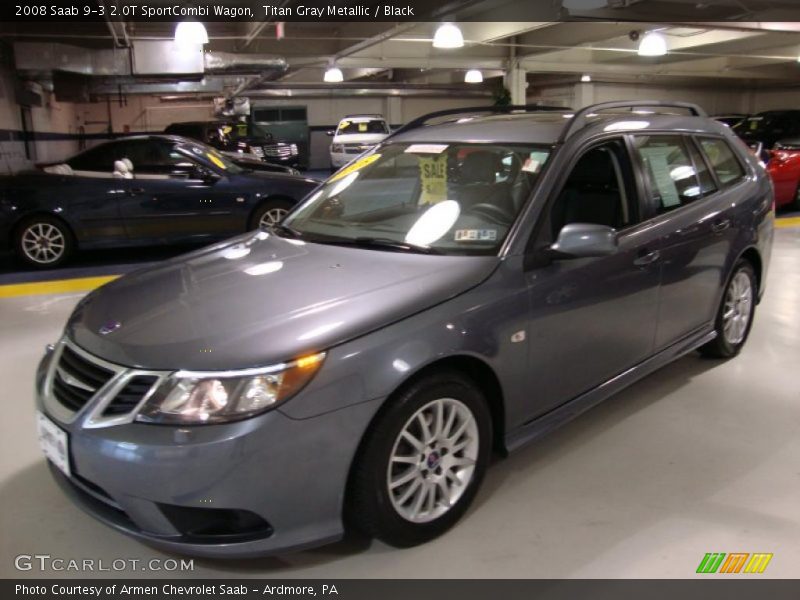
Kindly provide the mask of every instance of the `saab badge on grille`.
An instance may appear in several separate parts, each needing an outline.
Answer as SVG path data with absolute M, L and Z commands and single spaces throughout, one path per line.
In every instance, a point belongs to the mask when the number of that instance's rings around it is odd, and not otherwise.
M 106 335 L 111 333 L 115 331 L 121 327 L 122 323 L 119 321 L 110 321 L 105 324 L 99 328 L 98 333 L 102 335 Z

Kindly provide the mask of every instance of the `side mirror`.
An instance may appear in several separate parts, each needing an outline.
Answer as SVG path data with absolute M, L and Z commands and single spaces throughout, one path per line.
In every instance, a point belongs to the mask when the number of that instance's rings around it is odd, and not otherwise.
M 208 185 L 212 185 L 220 179 L 219 175 L 210 169 L 201 166 L 197 166 L 192 169 L 190 176 L 192 179 L 199 180 Z
M 616 231 L 612 228 L 604 225 L 583 223 L 572 223 L 565 226 L 560 230 L 556 242 L 549 247 L 549 253 L 553 259 L 564 259 L 607 256 L 616 253 L 618 249 L 618 243 Z
M 332 137 L 335 135 L 335 131 L 333 130 L 328 130 L 327 132 L 326 130 L 326 135 L 330 137 Z

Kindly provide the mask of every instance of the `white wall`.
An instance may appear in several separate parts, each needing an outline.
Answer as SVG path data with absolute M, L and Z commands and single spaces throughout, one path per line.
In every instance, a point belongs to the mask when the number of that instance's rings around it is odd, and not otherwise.
M 22 128 L 22 121 L 20 107 L 16 102 L 15 77 L 8 68 L 0 68 L 0 130 L 13 133 L 17 139 L 9 140 L 5 134 L 0 142 L 0 173 L 7 174 L 31 167 L 33 162 L 27 158 L 24 142 L 20 141 L 18 135 Z M 77 132 L 77 125 L 73 105 L 68 103 L 58 103 L 52 95 L 46 91 L 41 93 L 43 106 L 30 108 L 32 129 L 37 134 L 73 134 Z M 36 162 L 56 161 L 75 152 L 78 148 L 77 139 L 42 139 L 32 142 Z

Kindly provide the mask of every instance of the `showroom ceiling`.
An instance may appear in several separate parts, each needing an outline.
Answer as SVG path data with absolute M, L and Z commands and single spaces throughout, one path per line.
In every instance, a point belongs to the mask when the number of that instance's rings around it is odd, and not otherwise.
M 333 64 L 343 70 L 345 82 L 362 86 L 409 84 L 420 86 L 462 85 L 465 70 L 475 68 L 483 70 L 486 88 L 512 64 L 523 68 L 531 81 L 573 80 L 588 73 L 594 80 L 650 82 L 656 80 L 706 82 L 711 79 L 723 85 L 795 85 L 800 83 L 800 23 L 792 22 L 797 10 L 797 0 L 608 0 L 604 9 L 582 9 L 588 0 L 563 0 L 569 11 L 554 2 L 532 10 L 530 1 L 478 0 L 440 5 L 426 17 L 432 22 L 288 22 L 279 26 L 275 20 L 256 22 L 206 22 L 210 41 L 205 50 L 236 62 L 238 69 L 227 69 L 226 78 L 217 84 L 227 91 L 321 86 L 323 69 Z M 13 43 L 50 44 L 48 52 L 59 54 L 62 44 L 88 51 L 124 52 L 138 43 L 172 40 L 173 23 L 112 20 L 106 22 L 80 23 L 66 31 L 56 23 L 6 24 L 0 28 L 0 38 Z M 451 50 L 433 49 L 432 38 L 438 21 L 457 21 L 464 35 L 464 47 Z M 123 83 L 129 91 L 142 91 L 129 87 L 144 80 L 137 71 L 94 71 L 89 66 L 78 73 L 105 76 L 102 89 Z M 659 31 L 667 41 L 669 53 L 656 59 L 637 55 L 639 40 L 649 31 Z M 501 5 L 505 14 L 537 12 L 538 21 L 512 22 L 487 22 Z M 265 69 L 258 65 L 274 60 L 286 62 L 281 69 Z M 196 85 L 173 91 L 200 91 Z M 686 22 L 687 13 L 696 17 L 696 22 Z M 186 80 L 166 71 L 163 76 Z M 567 15 L 572 21 L 554 21 Z M 206 75 L 221 76 L 206 68 Z M 164 0 L 149 4 L 170 4 Z M 25 46 L 31 51 L 44 48 Z M 286 6 L 299 4 L 288 0 Z

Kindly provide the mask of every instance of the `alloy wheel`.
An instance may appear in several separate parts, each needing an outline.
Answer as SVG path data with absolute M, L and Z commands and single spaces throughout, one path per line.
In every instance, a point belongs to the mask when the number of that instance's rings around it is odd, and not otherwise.
M 725 339 L 729 344 L 734 345 L 741 343 L 745 337 L 750 319 L 752 310 L 753 292 L 751 279 L 746 272 L 739 270 L 730 282 L 726 295 L 723 317 L 723 330 Z
M 259 226 L 262 228 L 267 228 L 280 222 L 288 212 L 286 209 L 280 208 L 271 208 L 263 213 L 259 221 Z
M 459 500 L 472 480 L 479 451 L 479 435 L 477 422 L 471 410 L 461 401 L 451 398 L 440 398 L 426 404 L 414 413 L 401 430 L 393 446 L 387 471 L 387 485 L 392 505 L 396 512 L 406 520 L 415 523 L 426 523 L 437 519 L 449 511 Z
M 65 251 L 66 241 L 64 234 L 58 227 L 49 223 L 39 222 L 30 225 L 24 230 L 21 236 L 21 248 L 27 258 L 33 262 L 44 265 L 54 263 L 61 259 Z

